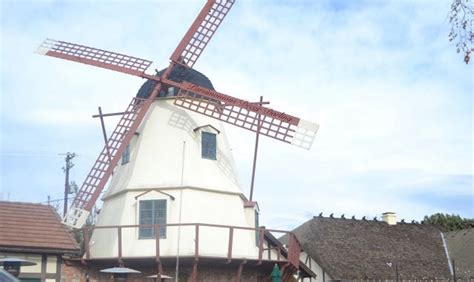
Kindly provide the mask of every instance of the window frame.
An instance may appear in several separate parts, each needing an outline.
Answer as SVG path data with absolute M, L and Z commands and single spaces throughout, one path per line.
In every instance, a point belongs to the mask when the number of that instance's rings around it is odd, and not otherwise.
M 159 239 L 166 239 L 167 235 L 167 230 L 166 226 L 162 226 L 167 224 L 168 206 L 168 201 L 165 199 L 146 199 L 138 201 L 138 225 L 147 224 L 160 224 L 160 234 Z M 154 227 L 138 227 L 138 239 L 141 240 L 151 239 L 155 239 L 155 231 Z M 142 222 L 145 220 L 142 216 L 142 205 L 146 202 L 151 202 L 152 204 L 151 212 L 151 223 Z M 161 223 L 159 216 L 157 219 L 156 214 L 159 213 L 158 208 L 160 210 L 159 203 L 164 203 L 164 208 L 160 208 L 164 214 L 163 219 L 162 217 Z M 149 231 L 149 235 L 145 234 Z
M 128 144 L 125 149 L 122 155 L 121 161 L 121 165 L 124 165 L 130 162 L 130 144 Z
M 211 160 L 217 160 L 217 134 L 210 132 L 205 131 L 201 131 L 201 158 Z M 214 148 L 209 148 L 212 144 Z M 207 138 L 212 137 L 212 140 Z M 213 150 L 213 152 L 210 151 Z

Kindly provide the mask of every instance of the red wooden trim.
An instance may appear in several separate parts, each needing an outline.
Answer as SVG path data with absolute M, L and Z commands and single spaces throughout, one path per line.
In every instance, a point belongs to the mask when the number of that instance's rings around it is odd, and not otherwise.
M 162 263 L 161 264 L 160 251 L 160 225 L 158 224 L 156 225 L 155 226 L 155 240 L 156 250 L 156 254 L 155 261 L 156 259 L 158 273 L 159 275 L 163 274 Z
M 260 228 L 260 232 L 259 237 L 260 235 L 259 242 L 259 249 L 258 260 L 258 264 L 261 264 L 262 262 L 263 249 L 264 235 L 265 230 L 264 228 Z
M 108 63 L 96 61 L 91 59 L 78 57 L 53 51 L 49 51 L 45 54 L 48 56 L 54 57 L 67 60 L 85 64 L 103 68 L 127 74 L 136 76 L 141 77 L 144 72 L 142 71 L 132 69 L 124 67 L 122 67 Z
M 186 226 L 194 226 L 198 225 L 208 227 L 227 228 L 231 228 L 231 227 L 235 229 L 244 230 L 258 231 L 258 230 L 262 229 L 262 227 L 256 228 L 239 226 L 225 225 L 214 224 L 202 223 L 169 223 L 171 224 L 160 225 L 163 226 L 169 227 Z M 152 224 L 142 224 L 140 225 L 112 225 L 94 226 L 89 228 L 94 229 L 111 229 L 120 227 L 123 228 L 129 228 L 150 227 L 154 227 L 154 225 Z M 265 227 L 265 231 L 270 232 L 288 234 L 292 233 L 289 231 L 277 229 L 266 229 Z
M 197 282 L 197 272 L 198 262 L 196 261 L 194 261 L 192 269 L 191 280 L 193 282 Z
M 258 203 L 257 202 L 253 201 L 245 201 L 244 203 L 244 207 L 256 207 L 254 206 Z
M 199 224 L 196 224 L 195 227 L 195 261 L 198 261 L 199 255 Z
M 199 26 L 206 16 L 212 5 L 212 1 L 207 1 L 207 2 L 203 7 L 197 17 L 188 30 L 174 51 L 170 58 L 173 61 L 178 62 L 183 51 L 194 35 Z
M 235 228 L 231 227 L 229 229 L 228 253 L 227 258 L 227 263 L 230 263 L 231 261 L 232 255 L 233 241 L 234 229 Z
M 180 84 L 180 88 L 183 90 L 189 91 L 209 98 L 218 100 L 227 104 L 228 105 L 234 105 L 262 115 L 271 117 L 293 125 L 298 125 L 300 119 L 282 112 L 277 111 L 269 108 L 264 107 L 260 105 L 251 103 L 247 101 L 237 98 L 194 84 L 185 81 Z
M 118 257 L 119 265 L 122 266 L 123 266 L 122 253 L 122 228 L 120 227 L 119 226 L 117 230 L 118 234 Z
M 287 273 L 285 272 L 287 267 L 291 264 L 290 263 L 286 263 L 282 266 L 284 267 L 281 267 L 282 281 L 287 282 L 288 280 L 286 276 Z
M 208 0 L 184 36 L 171 56 L 170 60 L 188 67 L 193 67 L 194 64 L 200 56 L 225 17 L 234 4 L 234 0 L 217 1 L 215 0 Z
M 195 242 L 194 261 L 198 261 L 200 257 L 199 250 L 199 246 L 200 226 L 223 228 L 229 228 L 228 247 L 227 255 L 224 257 L 211 257 L 203 256 L 207 258 L 226 259 L 226 263 L 230 263 L 233 258 L 233 242 L 235 229 L 246 230 L 254 230 L 259 232 L 259 239 L 260 237 L 257 265 L 262 264 L 264 251 L 269 251 L 269 256 L 272 249 L 277 250 L 277 259 L 265 259 L 265 261 L 273 261 L 277 262 L 286 261 L 292 265 L 295 269 L 299 269 L 299 257 L 301 249 L 301 246 L 298 240 L 294 234 L 288 231 L 269 229 L 265 229 L 264 227 L 256 228 L 223 225 L 200 223 L 188 223 L 157 225 L 124 225 L 120 226 L 116 225 L 106 226 L 100 226 L 84 227 L 83 232 L 96 229 L 117 229 L 118 239 L 118 259 L 119 263 L 123 264 L 122 244 L 122 228 L 140 228 L 142 227 L 155 228 L 156 251 L 155 258 L 159 268 L 161 268 L 161 260 L 159 240 L 160 227 L 161 228 L 168 226 L 195 226 Z M 264 248 L 265 236 L 265 232 L 274 232 L 288 234 L 288 250 L 284 250 L 280 246 Z M 86 243 L 85 247 L 86 255 L 85 259 L 90 260 L 98 260 L 95 258 L 90 258 L 89 247 Z M 89 240 L 86 233 L 83 234 L 86 242 Z M 117 259 L 117 257 L 111 257 L 109 258 L 102 258 L 98 259 Z M 286 259 L 282 258 L 286 253 Z M 137 259 L 141 257 L 133 257 Z
M 238 268 L 235 281 L 238 282 L 242 281 L 241 280 L 241 276 L 243 269 L 243 265 L 246 264 L 247 261 L 245 260 L 243 260 L 240 264 Z
M 101 127 L 103 135 L 105 145 L 105 149 L 106 149 L 109 161 L 110 162 L 112 162 L 112 157 L 110 151 L 110 147 L 109 149 L 107 134 L 106 132 L 104 120 L 101 107 L 98 107 L 99 114 L 101 125 Z

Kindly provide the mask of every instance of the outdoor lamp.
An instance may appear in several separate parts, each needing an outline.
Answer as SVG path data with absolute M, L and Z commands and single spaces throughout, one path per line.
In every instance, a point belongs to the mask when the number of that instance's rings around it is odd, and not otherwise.
M 141 272 L 136 270 L 124 267 L 112 267 L 114 268 L 110 268 L 101 270 L 99 271 L 105 273 L 110 273 L 112 274 L 115 281 L 126 281 L 128 274 L 137 273 L 141 273 Z
M 158 279 L 158 274 L 153 275 L 147 276 L 147 278 L 153 278 L 155 282 L 156 281 L 160 281 L 161 282 L 166 280 L 164 279 L 173 279 L 171 278 L 173 277 L 162 274 L 160 275 L 160 279 Z
M 30 261 L 18 258 L 16 258 L 10 257 L 12 258 L 6 257 L 8 258 L 4 258 L 0 259 L 0 266 L 4 265 L 3 266 L 5 271 L 6 271 L 15 277 L 19 277 L 20 271 L 21 266 L 32 266 L 37 264 L 37 263 Z

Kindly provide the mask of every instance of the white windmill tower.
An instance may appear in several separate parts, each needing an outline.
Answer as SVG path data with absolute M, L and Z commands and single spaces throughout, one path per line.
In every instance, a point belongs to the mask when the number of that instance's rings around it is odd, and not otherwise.
M 108 189 L 103 198 L 103 205 L 92 235 L 90 248 L 86 243 L 85 259 L 98 260 L 117 259 L 120 264 L 143 258 L 153 258 L 156 262 L 159 274 L 163 273 L 163 267 L 176 262 L 177 258 L 192 258 L 192 280 L 197 280 L 197 262 L 207 259 L 224 259 L 229 263 L 234 260 L 241 261 L 239 270 L 247 260 L 275 262 L 286 262 L 288 276 L 297 271 L 299 258 L 299 246 L 295 238 L 291 237 L 288 249 L 272 248 L 272 244 L 265 240 L 265 229 L 257 227 L 256 204 L 248 201 L 238 183 L 230 150 L 226 138 L 222 122 L 226 122 L 285 142 L 309 149 L 316 133 L 318 125 L 278 111 L 267 108 L 258 103 L 252 103 L 215 91 L 209 79 L 192 68 L 194 64 L 234 3 L 234 0 L 208 0 L 171 57 L 169 67 L 154 75 L 145 73 L 152 61 L 62 41 L 46 40 L 40 47 L 39 52 L 46 55 L 109 69 L 148 79 L 124 112 L 73 202 L 69 212 L 64 219 L 65 224 L 74 228 L 81 228 L 113 172 Z

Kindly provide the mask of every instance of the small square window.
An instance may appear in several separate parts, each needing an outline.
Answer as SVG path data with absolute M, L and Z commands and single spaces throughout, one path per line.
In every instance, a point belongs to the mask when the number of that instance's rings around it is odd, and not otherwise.
M 122 156 L 122 160 L 121 164 L 123 165 L 129 162 L 130 160 L 130 145 L 127 145 L 127 146 L 124 151 Z
M 167 221 L 166 218 L 167 210 L 166 204 L 166 200 L 143 200 L 139 202 L 139 225 L 152 224 L 159 224 L 160 226 L 160 238 L 166 238 L 166 226 L 161 226 L 162 225 L 166 225 Z M 155 231 L 154 227 L 139 227 L 139 239 L 150 239 L 155 238 Z
M 201 141 L 202 141 L 201 146 L 202 154 L 202 158 L 214 160 L 216 160 L 216 152 L 217 146 L 216 142 L 217 142 L 216 138 L 216 134 L 211 133 L 203 131 Z

